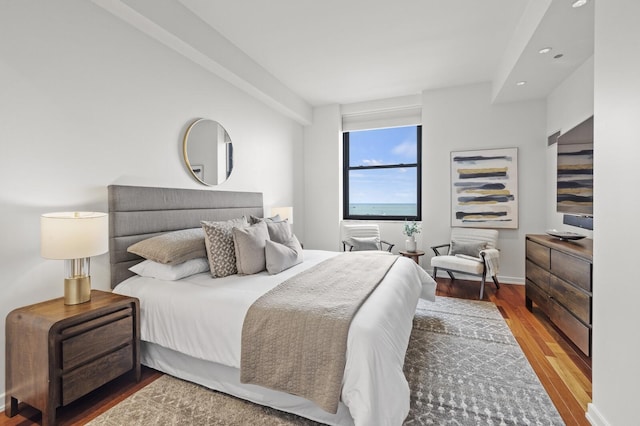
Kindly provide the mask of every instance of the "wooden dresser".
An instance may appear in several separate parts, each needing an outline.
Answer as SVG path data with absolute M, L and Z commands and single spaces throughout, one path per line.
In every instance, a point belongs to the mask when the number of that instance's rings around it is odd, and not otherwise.
M 564 241 L 548 235 L 526 235 L 526 306 L 531 311 L 534 303 L 544 312 L 558 329 L 586 355 L 591 356 L 592 324 L 592 275 L 593 263 L 591 238 L 574 241 Z
M 131 372 L 136 380 L 140 380 L 139 341 L 139 304 L 138 299 L 100 291 L 92 290 L 90 302 L 74 305 L 64 305 L 63 297 L 17 309 L 9 313 L 6 320 L 6 413 L 10 418 L 17 413 L 20 400 L 42 411 L 42 425 L 54 425 L 57 407 L 66 405 L 124 373 Z

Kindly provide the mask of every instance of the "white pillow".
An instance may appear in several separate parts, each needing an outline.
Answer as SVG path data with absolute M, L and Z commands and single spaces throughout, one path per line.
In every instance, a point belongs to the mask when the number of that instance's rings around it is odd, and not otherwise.
M 129 268 L 129 270 L 141 276 L 146 277 L 155 278 L 163 280 L 178 280 L 182 278 L 209 270 L 209 263 L 207 258 L 195 258 L 176 265 L 159 263 L 151 260 L 146 260 Z

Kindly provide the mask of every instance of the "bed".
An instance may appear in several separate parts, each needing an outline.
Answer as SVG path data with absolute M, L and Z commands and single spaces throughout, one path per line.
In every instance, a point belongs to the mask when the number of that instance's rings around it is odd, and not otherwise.
M 201 220 L 222 221 L 244 216 L 263 217 L 262 194 L 253 192 L 216 191 L 112 185 L 109 189 L 110 252 L 112 287 L 114 292 L 139 298 L 141 307 L 142 364 L 166 373 L 244 399 L 331 425 L 399 425 L 409 412 L 409 389 L 402 369 L 416 305 L 419 298 L 435 300 L 435 282 L 410 259 L 399 257 L 384 278 L 356 313 L 348 332 L 346 362 L 337 412 L 331 414 L 305 398 L 251 384 L 240 382 L 240 362 L 242 325 L 248 309 L 263 294 L 304 271 L 341 254 L 317 250 L 304 250 L 304 262 L 272 276 L 264 272 L 251 275 L 235 275 L 213 279 L 208 271 L 175 281 L 137 276 L 128 269 L 144 259 L 126 251 L 132 244 L 167 232 L 198 227 Z

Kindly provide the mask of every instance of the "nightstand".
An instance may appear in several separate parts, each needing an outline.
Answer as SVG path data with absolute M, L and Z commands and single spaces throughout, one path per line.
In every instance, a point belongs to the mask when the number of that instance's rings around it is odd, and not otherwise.
M 130 372 L 136 381 L 140 381 L 140 346 L 139 303 L 138 299 L 93 289 L 90 302 L 74 305 L 64 305 L 63 297 L 16 309 L 8 314 L 6 321 L 6 397 L 5 414 L 10 417 L 17 414 L 19 400 L 28 404 L 42 412 L 42 426 L 55 425 L 56 407 L 66 405 L 125 373 Z
M 424 255 L 425 253 L 424 251 L 418 250 L 413 252 L 400 250 L 399 254 L 405 257 L 412 258 L 415 262 L 419 264 L 419 257 Z

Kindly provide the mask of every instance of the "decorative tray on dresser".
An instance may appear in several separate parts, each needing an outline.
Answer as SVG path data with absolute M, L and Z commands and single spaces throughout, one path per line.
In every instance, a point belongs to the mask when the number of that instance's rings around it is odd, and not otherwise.
M 547 315 L 552 323 L 577 347 L 587 356 L 591 356 L 592 324 L 592 272 L 593 266 L 592 245 L 593 241 L 587 238 L 575 241 L 567 241 L 548 235 L 536 235 L 528 234 L 526 238 L 526 307 L 531 311 L 534 303 Z

